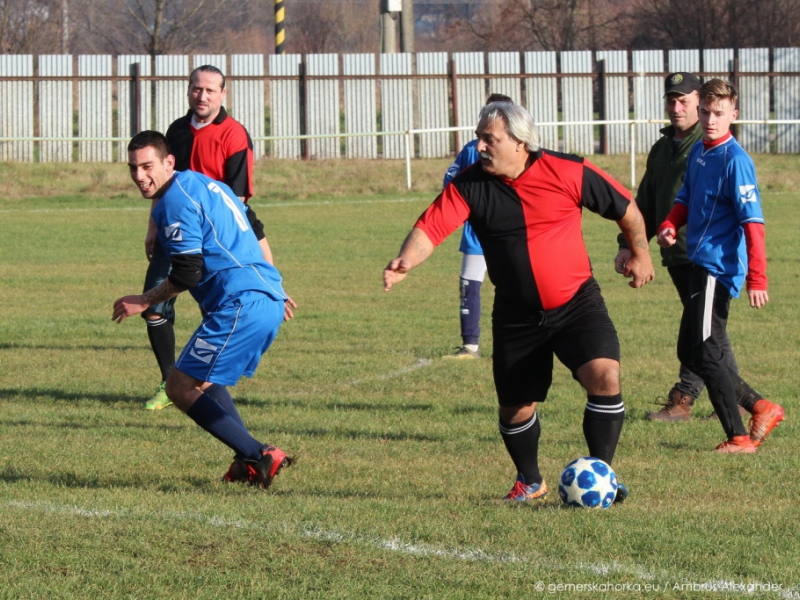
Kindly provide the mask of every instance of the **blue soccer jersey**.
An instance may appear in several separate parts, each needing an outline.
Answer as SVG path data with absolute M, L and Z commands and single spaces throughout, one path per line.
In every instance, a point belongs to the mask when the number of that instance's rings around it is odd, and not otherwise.
M 466 144 L 459 153 L 455 160 L 448 169 L 444 178 L 443 187 L 446 187 L 448 183 L 462 171 L 479 160 L 479 155 L 476 148 L 479 140 L 475 139 Z M 472 255 L 483 255 L 483 250 L 476 234 L 469 223 L 465 221 L 459 251 L 465 254 Z
M 160 243 L 168 255 L 185 254 L 202 254 L 204 264 L 201 281 L 189 290 L 202 309 L 207 312 L 264 299 L 265 295 L 275 300 L 287 300 L 278 270 L 264 260 L 261 248 L 252 232 L 245 212 L 246 208 L 229 187 L 197 172 L 185 171 L 176 173 L 166 192 L 153 209 L 152 216 L 156 224 Z
M 753 162 L 733 137 L 716 146 L 706 150 L 701 140 L 694 145 L 689 155 L 684 183 L 676 198 L 676 202 L 688 205 L 687 242 L 687 253 L 691 261 L 704 268 L 724 285 L 733 297 L 739 297 L 748 269 L 748 263 L 744 231 L 742 225 L 749 223 L 764 223 L 762 208 Z

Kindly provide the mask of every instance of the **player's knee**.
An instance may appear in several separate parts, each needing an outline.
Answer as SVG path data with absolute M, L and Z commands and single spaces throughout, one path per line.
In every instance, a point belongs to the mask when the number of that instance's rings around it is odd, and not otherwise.
M 525 421 L 531 418 L 536 411 L 537 403 L 533 402 L 511 406 L 499 406 L 499 416 L 501 421 L 507 424 L 513 424 Z
M 188 410 L 196 399 L 197 394 L 193 391 L 196 389 L 183 378 L 179 377 L 173 377 L 174 370 L 167 379 L 164 390 L 167 396 L 177 408 L 184 412 Z
M 589 394 L 612 395 L 620 392 L 620 373 L 619 362 L 613 359 L 602 358 L 592 360 L 581 366 L 576 373 L 578 380 L 584 388 Z

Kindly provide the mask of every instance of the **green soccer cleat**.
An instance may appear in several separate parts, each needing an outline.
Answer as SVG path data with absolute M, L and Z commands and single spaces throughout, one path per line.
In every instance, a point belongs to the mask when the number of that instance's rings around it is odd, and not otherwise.
M 454 353 L 443 356 L 443 358 L 448 359 L 471 360 L 478 359 L 480 356 L 480 352 L 477 350 L 470 350 L 465 346 L 462 346 L 454 348 L 455 352 Z
M 161 410 L 172 404 L 165 392 L 165 382 L 162 381 L 155 393 L 145 404 L 144 408 L 148 410 Z

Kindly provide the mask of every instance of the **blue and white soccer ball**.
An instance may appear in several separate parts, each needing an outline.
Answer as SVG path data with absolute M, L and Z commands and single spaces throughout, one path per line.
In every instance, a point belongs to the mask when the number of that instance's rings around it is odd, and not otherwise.
M 617 477 L 610 465 L 599 459 L 591 457 L 581 457 L 568 464 L 560 475 L 558 489 L 561 500 L 571 506 L 589 508 L 608 508 L 614 501 L 618 487 Z

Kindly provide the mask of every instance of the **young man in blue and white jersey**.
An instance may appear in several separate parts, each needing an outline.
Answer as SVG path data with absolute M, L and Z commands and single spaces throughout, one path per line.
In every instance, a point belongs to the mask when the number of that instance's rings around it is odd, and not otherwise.
M 463 254 L 461 271 L 459 281 L 460 303 L 460 318 L 462 345 L 456 348 L 455 353 L 447 355 L 443 358 L 464 359 L 475 359 L 480 357 L 479 347 L 481 307 L 481 287 L 487 271 L 483 250 L 477 237 L 469 222 L 464 222 L 459 251 Z M 480 158 L 477 148 L 478 140 L 474 139 L 464 146 L 446 172 L 443 183 L 443 188 L 463 170 L 477 162 Z M 487 104 L 494 102 L 514 102 L 507 95 L 492 93 L 487 100 Z
M 675 200 L 675 206 L 659 228 L 658 243 L 665 248 L 676 243 L 676 233 L 685 223 L 688 255 L 693 264 L 689 285 L 689 299 L 684 308 L 678 340 L 678 359 L 702 377 L 727 439 L 715 449 L 722 453 L 753 453 L 784 417 L 784 409 L 754 393 L 742 405 L 752 416 L 749 434 L 742 421 L 738 408 L 734 380 L 739 377 L 726 363 L 724 343 L 731 297 L 737 298 L 745 282 L 750 306 L 759 309 L 768 302 L 763 215 L 753 162 L 731 134 L 730 128 L 739 113 L 736 109 L 737 91 L 733 85 L 718 79 L 711 79 L 699 89 L 699 120 L 704 136 L 690 151 L 684 183 Z
M 121 297 L 114 304 L 112 319 L 119 322 L 145 311 L 148 307 L 175 297 L 188 289 L 203 311 L 203 321 L 185 347 L 168 377 L 165 388 L 168 398 L 200 426 L 235 451 L 235 460 L 223 478 L 227 481 L 244 481 L 267 488 L 281 468 L 292 463 L 282 450 L 254 439 L 246 428 L 226 388 L 236 384 L 242 375 L 252 376 L 262 355 L 274 341 L 287 310 L 280 274 L 265 258 L 248 220 L 245 207 L 227 185 L 192 171 L 177 172 L 165 137 L 157 131 L 145 131 L 134 136 L 128 146 L 128 164 L 131 177 L 144 197 L 153 200 L 152 216 L 160 244 L 170 258 L 171 269 L 167 278 L 142 294 Z

